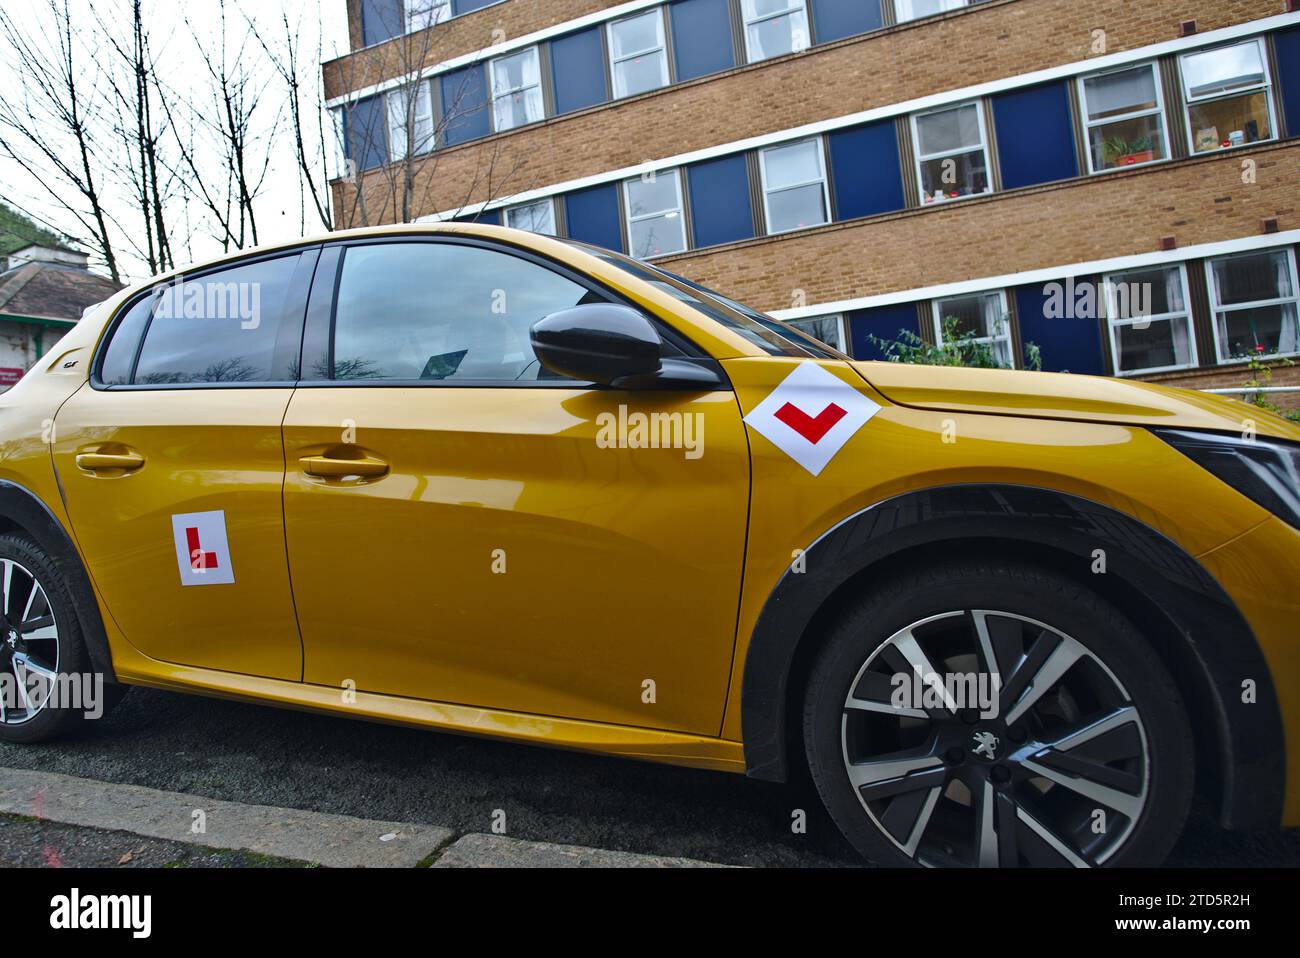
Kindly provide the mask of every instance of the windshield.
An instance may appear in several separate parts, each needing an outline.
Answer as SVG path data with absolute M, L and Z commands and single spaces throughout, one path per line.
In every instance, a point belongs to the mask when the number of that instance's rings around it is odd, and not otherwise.
M 797 329 L 678 275 L 623 255 L 575 241 L 567 241 L 572 245 L 647 283 L 716 320 L 771 355 L 795 356 L 828 359 L 848 359 L 843 354 Z

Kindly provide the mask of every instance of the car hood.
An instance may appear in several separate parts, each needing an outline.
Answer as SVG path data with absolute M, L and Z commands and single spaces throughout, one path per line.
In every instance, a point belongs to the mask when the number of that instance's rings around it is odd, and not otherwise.
M 852 361 L 851 366 L 892 403 L 930 410 L 1004 415 L 1073 421 L 1110 422 L 1147 426 L 1241 432 L 1245 421 L 1252 420 L 1258 433 L 1293 440 L 1300 440 L 1300 428 L 1266 411 L 1234 399 L 1143 382 L 1084 375 L 1011 370 L 929 366 L 901 363 Z

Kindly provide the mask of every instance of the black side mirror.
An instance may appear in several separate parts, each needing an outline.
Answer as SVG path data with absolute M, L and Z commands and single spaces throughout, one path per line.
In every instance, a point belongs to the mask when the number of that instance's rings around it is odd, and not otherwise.
M 609 303 L 590 303 L 550 314 L 535 322 L 531 329 L 531 345 L 541 364 L 557 374 L 611 386 L 622 380 L 652 377 L 660 370 L 663 343 L 659 332 L 648 318 L 633 308 Z

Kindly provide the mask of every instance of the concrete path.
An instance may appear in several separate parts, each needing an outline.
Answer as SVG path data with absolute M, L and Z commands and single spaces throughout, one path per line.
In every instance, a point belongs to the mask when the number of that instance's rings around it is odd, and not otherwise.
M 129 785 L 109 783 L 50 772 L 0 768 L 0 812 L 88 828 L 126 832 L 146 837 L 222 849 L 242 850 L 329 867 L 413 867 L 424 862 L 443 867 L 705 867 L 708 863 L 515 839 L 500 835 L 470 834 L 458 838 L 452 830 L 429 825 L 374 820 L 261 805 L 251 805 Z

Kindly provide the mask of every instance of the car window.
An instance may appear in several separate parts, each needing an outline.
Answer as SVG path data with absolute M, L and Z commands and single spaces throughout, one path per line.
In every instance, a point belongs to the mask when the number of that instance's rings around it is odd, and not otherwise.
M 569 243 L 640 280 L 644 281 L 728 327 L 754 345 L 772 355 L 793 356 L 808 356 L 827 359 L 843 359 L 847 357 L 808 336 L 801 331 L 685 278 L 651 265 L 610 251 L 573 241 Z
M 112 332 L 112 338 L 104 354 L 100 369 L 100 379 L 106 385 L 125 385 L 130 383 L 139 341 L 152 311 L 156 296 L 151 294 L 143 297 L 128 310 Z
M 561 378 L 542 368 L 531 349 L 530 328 L 542 316 L 601 298 L 585 287 L 533 261 L 496 250 L 448 243 L 405 242 L 349 246 L 345 253 L 336 298 L 332 378 L 338 380 L 465 381 L 519 382 Z
M 286 312 L 285 307 L 299 253 L 220 270 L 167 286 L 157 294 L 133 382 L 140 385 L 245 382 L 282 382 L 296 378 L 287 361 L 277 361 L 276 346 Z M 119 330 L 117 338 L 125 339 L 124 330 Z

